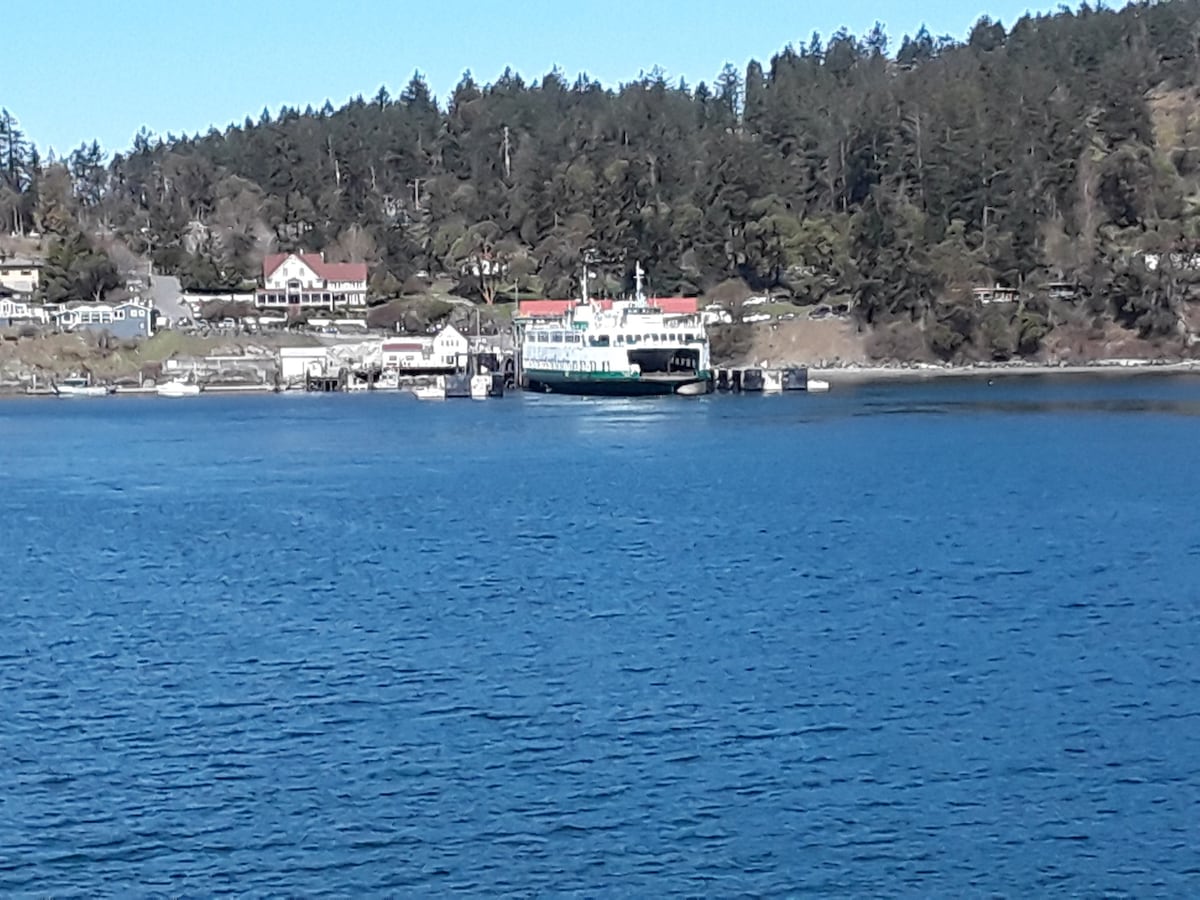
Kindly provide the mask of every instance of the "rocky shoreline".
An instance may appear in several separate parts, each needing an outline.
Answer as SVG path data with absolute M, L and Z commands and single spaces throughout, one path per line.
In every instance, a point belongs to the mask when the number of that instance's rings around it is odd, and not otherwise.
M 1023 376 L 1135 375 L 1200 373 L 1200 361 L 1178 361 L 1111 359 L 1082 364 L 1010 363 L 956 365 L 908 364 L 849 365 L 826 367 L 809 367 L 810 375 L 826 380 L 833 384 L 901 380 L 922 380 L 942 378 L 989 378 Z

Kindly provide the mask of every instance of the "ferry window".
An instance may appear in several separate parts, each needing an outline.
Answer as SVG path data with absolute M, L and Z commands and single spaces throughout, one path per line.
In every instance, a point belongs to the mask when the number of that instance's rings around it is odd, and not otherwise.
M 590 345 L 594 347 L 606 347 L 610 346 L 610 339 L 609 335 L 595 335 L 590 338 Z
M 629 335 L 627 339 L 627 343 L 631 345 L 635 345 L 639 342 L 639 337 L 635 335 Z
M 617 335 L 616 340 L 617 345 L 625 345 L 625 335 Z

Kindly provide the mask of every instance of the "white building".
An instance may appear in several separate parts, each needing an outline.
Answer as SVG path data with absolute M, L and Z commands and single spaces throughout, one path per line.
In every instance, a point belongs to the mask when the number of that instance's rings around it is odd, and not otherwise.
M 469 352 L 469 340 L 452 326 L 446 325 L 433 337 L 433 357 L 446 365 L 453 366 L 465 366 L 467 356 Z
M 391 369 L 400 371 L 413 370 L 452 370 L 465 367 L 469 350 L 469 340 L 452 326 L 447 325 L 433 337 L 406 337 L 383 341 L 381 365 L 385 371 Z
M 31 295 L 36 291 L 40 283 L 41 262 L 22 258 L 0 259 L 0 287 L 6 288 L 18 294 Z
M 322 254 L 303 253 L 270 254 L 263 261 L 263 286 L 255 293 L 256 306 L 281 308 L 294 307 L 363 307 L 366 303 L 368 269 L 365 263 L 327 263 Z
M 309 375 L 318 376 L 325 374 L 330 358 L 326 347 L 285 347 L 279 349 L 280 378 L 285 384 L 297 382 Z
M 44 324 L 49 323 L 49 316 L 47 310 L 42 306 L 12 299 L 11 297 L 0 296 L 0 324 L 9 324 L 15 322 L 33 322 Z
M 973 297 L 977 303 L 984 305 L 1010 303 L 1018 303 L 1020 299 L 1020 294 L 1018 290 L 997 285 L 990 287 L 979 287 L 972 290 Z

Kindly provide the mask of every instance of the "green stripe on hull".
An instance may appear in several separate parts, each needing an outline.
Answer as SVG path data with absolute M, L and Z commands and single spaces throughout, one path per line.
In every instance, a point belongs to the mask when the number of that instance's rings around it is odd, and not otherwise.
M 525 372 L 531 390 L 575 395 L 614 396 L 648 396 L 673 394 L 683 385 L 698 382 L 711 382 L 711 374 L 706 372 L 690 377 L 676 379 L 666 378 L 644 378 L 626 373 L 602 372 L 568 372 L 532 369 Z

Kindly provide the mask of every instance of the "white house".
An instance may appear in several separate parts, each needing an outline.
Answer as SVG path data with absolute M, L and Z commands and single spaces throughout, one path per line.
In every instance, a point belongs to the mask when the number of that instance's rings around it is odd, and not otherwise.
M 1020 299 L 1019 290 L 996 285 L 995 286 L 974 288 L 971 293 L 976 302 L 985 305 L 1007 303 L 1017 303 Z
M 435 359 L 441 360 L 444 364 L 454 366 L 465 365 L 466 359 L 469 352 L 469 340 L 452 326 L 446 325 L 433 337 L 433 355 Z
M 7 288 L 17 294 L 31 295 L 36 291 L 40 283 L 41 262 L 22 258 L 0 259 L 0 287 Z
M 263 286 L 255 293 L 256 306 L 281 308 L 294 307 L 363 307 L 366 303 L 368 269 L 365 263 L 327 263 L 323 254 L 294 253 L 268 255 L 263 261 Z
M 48 323 L 49 317 L 47 310 L 42 306 L 22 301 L 15 300 L 8 296 L 0 296 L 0 324 L 10 324 L 14 322 L 36 322 L 42 324 Z

